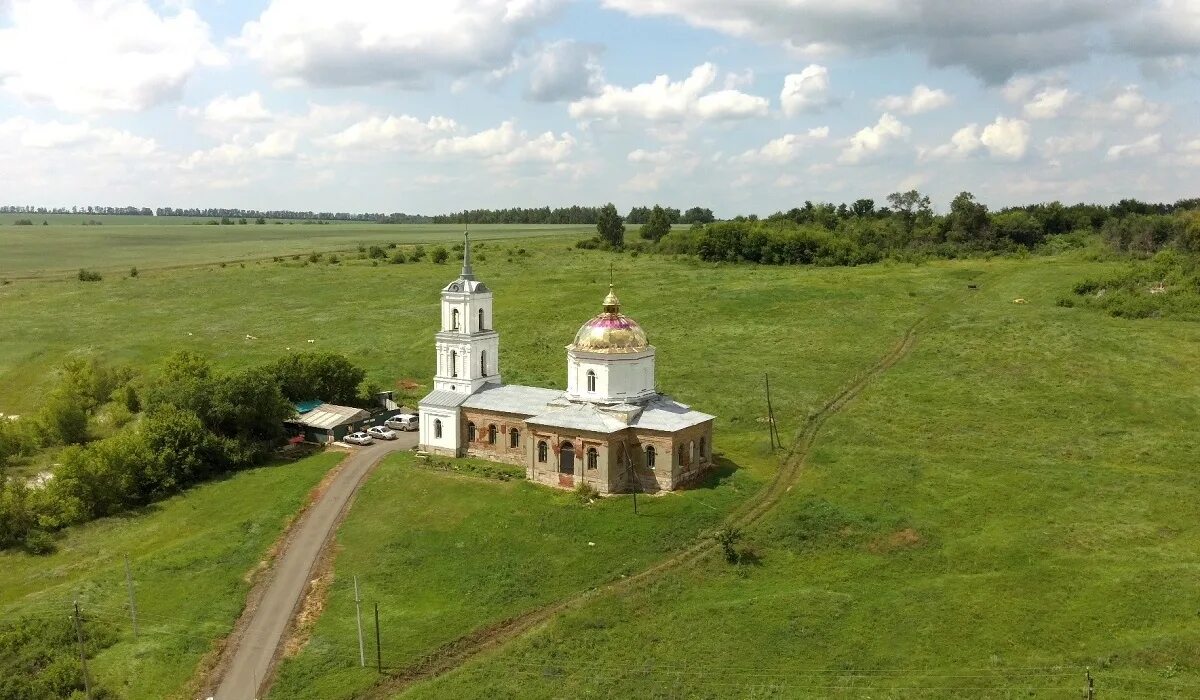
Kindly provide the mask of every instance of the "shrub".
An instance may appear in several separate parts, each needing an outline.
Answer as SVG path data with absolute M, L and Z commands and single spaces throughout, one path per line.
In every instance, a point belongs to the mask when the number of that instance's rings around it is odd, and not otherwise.
M 442 264 L 446 263 L 449 257 L 449 253 L 444 246 L 438 246 L 433 249 L 431 256 L 431 261 L 437 264 Z
M 735 564 L 739 562 L 739 555 L 736 546 L 743 536 L 741 530 L 735 527 L 729 527 L 728 526 L 720 529 L 714 533 L 713 537 L 720 547 L 723 555 L 728 563 Z
M 586 504 L 595 500 L 600 495 L 592 486 L 586 482 L 581 482 L 575 487 L 574 492 L 575 497 L 579 503 Z
M 340 263 L 339 257 L 335 254 L 331 254 L 328 258 L 328 264 L 335 265 Z
M 382 259 L 387 257 L 387 253 L 383 247 L 376 245 L 372 245 L 369 249 L 368 254 L 371 259 Z
M 422 260 L 426 257 L 426 252 L 425 248 L 421 245 L 417 245 L 414 249 L 411 258 L 412 262 L 418 262 Z
M 97 282 L 102 280 L 102 275 L 98 272 L 81 268 L 77 275 L 79 281 L 88 282 Z
M 129 277 L 134 278 L 138 277 L 138 270 L 135 266 L 130 269 L 129 273 Z
M 316 252 L 312 252 L 308 257 L 308 262 L 312 263 L 316 263 L 320 262 L 322 258 L 321 254 Z
M 32 220 L 28 219 L 17 219 L 14 223 L 14 225 L 19 226 L 32 226 L 33 224 Z
M 44 530 L 38 529 L 32 529 L 25 536 L 23 542 L 23 547 L 26 552 L 35 555 L 44 555 L 52 553 L 57 549 L 52 535 Z
M 393 264 L 405 264 L 408 260 L 407 255 L 402 250 L 398 250 L 389 258 L 389 262 Z

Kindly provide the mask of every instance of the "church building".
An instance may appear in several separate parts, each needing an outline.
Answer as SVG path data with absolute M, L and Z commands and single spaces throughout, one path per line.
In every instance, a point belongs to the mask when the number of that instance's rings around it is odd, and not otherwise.
M 419 402 L 420 447 L 424 452 L 452 456 L 467 456 L 522 465 L 531 481 L 569 489 L 585 482 L 600 493 L 673 490 L 697 479 L 712 467 L 712 432 L 714 417 L 679 403 L 655 391 L 655 349 L 638 323 L 624 314 L 612 286 L 603 301 L 602 312 L 582 325 L 567 350 L 567 391 L 505 384 L 501 380 L 498 333 L 493 329 L 492 291 L 472 273 L 469 236 L 465 243 L 461 275 L 441 290 L 441 329 L 435 336 L 437 364 L 433 390 Z

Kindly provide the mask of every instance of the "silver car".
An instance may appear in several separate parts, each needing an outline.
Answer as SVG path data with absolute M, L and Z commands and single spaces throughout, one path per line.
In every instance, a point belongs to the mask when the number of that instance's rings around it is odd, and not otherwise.
M 395 432 L 388 428 L 383 426 L 375 426 L 367 429 L 366 433 L 372 438 L 386 440 L 394 440 L 398 438 Z
M 373 444 L 374 441 L 368 433 L 359 431 L 344 436 L 343 441 L 350 444 L 359 445 L 368 445 Z
M 414 431 L 418 430 L 418 416 L 410 414 L 399 414 L 385 421 L 384 425 L 389 428 L 400 431 Z

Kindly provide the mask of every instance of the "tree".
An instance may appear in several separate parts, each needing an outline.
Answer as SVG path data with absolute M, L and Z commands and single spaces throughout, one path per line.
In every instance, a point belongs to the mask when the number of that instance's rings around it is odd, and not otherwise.
M 711 223 L 716 220 L 711 209 L 698 207 L 692 207 L 683 214 L 682 223 L 691 224 L 697 223 L 704 224 Z
M 624 224 L 615 207 L 611 202 L 602 207 L 599 213 L 597 223 L 597 231 L 599 238 L 615 250 L 623 247 L 625 228 Z
M 359 386 L 365 378 L 367 372 L 337 353 L 315 352 L 288 355 L 273 363 L 270 368 L 284 396 L 291 401 L 300 401 L 317 399 L 336 404 L 350 404 L 356 400 Z
M 991 220 L 992 228 L 996 235 L 1010 240 L 1021 245 L 1032 247 L 1042 242 L 1045 233 L 1041 222 L 1034 216 L 1022 210 L 1012 210 L 994 215 Z
M 873 199 L 865 198 L 856 200 L 851 206 L 850 209 L 853 215 L 860 218 L 866 218 L 874 216 L 875 212 L 875 203 Z
M 671 231 L 671 222 L 668 214 L 660 205 L 655 205 L 651 211 L 646 223 L 641 226 L 640 231 L 641 238 L 650 240 L 656 242 L 660 240 Z
M 888 195 L 887 199 L 893 211 L 900 216 L 908 232 L 912 232 L 918 217 L 927 217 L 932 214 L 931 199 L 914 189 L 903 193 L 897 192 Z
M 955 242 L 976 242 L 986 237 L 990 230 L 990 223 L 987 206 L 976 201 L 973 194 L 964 191 L 959 193 L 952 201 L 948 218 L 949 228 L 949 234 L 948 239 Z

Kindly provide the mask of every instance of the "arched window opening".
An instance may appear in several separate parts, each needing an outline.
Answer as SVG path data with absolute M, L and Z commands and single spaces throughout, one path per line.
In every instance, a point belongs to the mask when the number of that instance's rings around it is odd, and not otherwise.
M 486 351 L 481 350 L 480 357 L 480 376 L 487 376 Z
M 442 438 L 442 423 L 440 419 L 434 421 L 434 438 Z
M 452 316 L 451 329 L 456 331 L 460 329 L 460 313 L 458 309 L 452 309 Z
M 515 448 L 519 447 L 519 432 L 517 428 L 512 428 L 509 432 L 509 444 L 510 448 Z
M 648 445 L 645 449 L 647 467 L 651 469 L 655 469 L 656 451 L 652 445 Z
M 458 377 L 457 360 L 457 355 L 456 351 L 450 351 L 450 361 L 451 377 Z
M 474 442 L 476 439 L 476 427 L 473 422 L 469 422 L 467 426 L 467 440 L 470 442 Z
M 587 391 L 593 394 L 596 390 L 596 373 L 592 370 L 588 370 L 586 375 L 587 381 Z
M 537 459 L 539 463 L 543 463 L 547 462 L 548 456 L 548 444 L 544 441 L 539 441 L 537 447 Z
M 497 429 L 494 424 L 488 426 L 488 443 L 492 445 L 496 445 L 497 433 Z
M 478 330 L 485 330 L 485 318 L 484 311 L 481 307 L 478 312 Z
M 686 464 L 685 449 L 685 445 L 680 444 L 678 448 L 678 460 L 681 465 Z
M 575 461 L 574 454 L 574 446 L 572 442 L 568 441 L 563 441 L 560 446 L 559 453 L 559 469 L 560 473 L 569 475 L 574 473 L 574 465 Z
M 598 450 L 594 447 L 589 447 L 586 454 L 587 456 L 587 469 L 596 469 L 598 465 Z
M 699 455 L 701 459 L 707 458 L 706 445 L 706 441 L 705 437 L 701 437 L 699 443 Z

